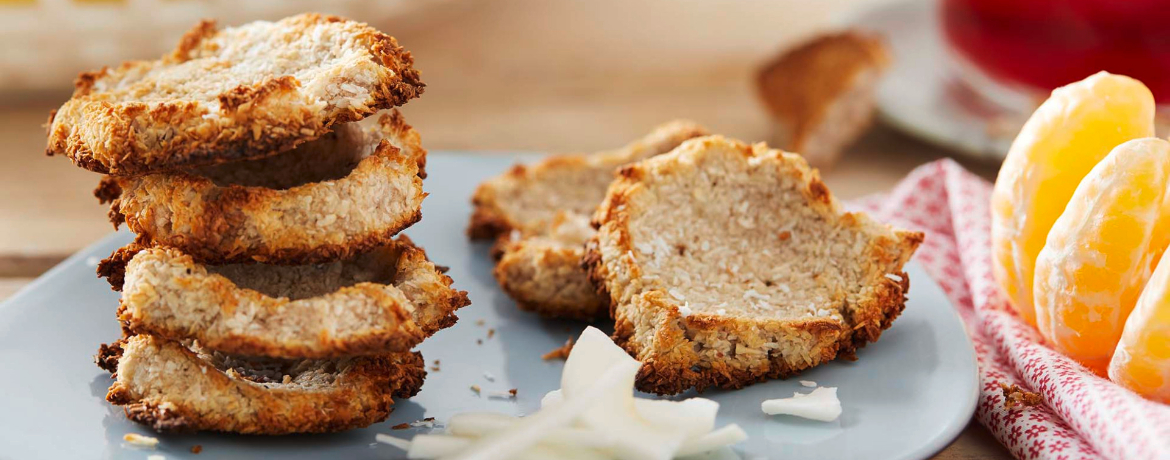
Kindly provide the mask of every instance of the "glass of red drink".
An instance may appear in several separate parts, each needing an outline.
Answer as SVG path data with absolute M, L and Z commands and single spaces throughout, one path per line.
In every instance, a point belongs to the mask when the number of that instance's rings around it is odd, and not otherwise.
M 1150 88 L 1160 105 L 1170 104 L 1170 0 L 942 0 L 942 23 L 945 36 L 959 63 L 964 81 L 982 94 L 1002 102 L 1007 92 L 1033 99 L 1037 94 L 1046 95 L 1052 89 L 1084 78 L 1101 70 L 1133 77 L 1143 82 Z

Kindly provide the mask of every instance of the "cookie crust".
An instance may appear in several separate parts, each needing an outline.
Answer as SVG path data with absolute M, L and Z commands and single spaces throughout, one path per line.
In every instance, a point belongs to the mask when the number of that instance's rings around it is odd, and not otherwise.
M 395 39 L 366 25 L 339 17 L 309 13 L 273 22 L 260 21 L 221 30 L 211 21 L 200 22 L 184 36 L 175 50 L 156 61 L 129 61 L 117 66 L 79 75 L 72 98 L 49 116 L 47 155 L 65 155 L 79 166 L 95 172 L 124 176 L 271 156 L 328 133 L 334 124 L 360 120 L 382 109 L 398 106 L 421 94 L 424 87 L 410 53 L 404 50 Z
M 515 240 L 503 235 L 491 251 L 499 258 L 492 273 L 503 291 L 515 300 L 518 308 L 550 318 L 562 318 L 587 321 L 609 318 L 609 307 L 597 294 L 580 264 L 584 253 L 583 243 L 569 244 L 546 237 L 519 238 Z
M 593 220 L 600 230 L 586 248 L 585 264 L 595 285 L 612 306 L 615 319 L 614 340 L 644 364 L 638 378 L 638 389 L 659 394 L 676 394 L 692 388 L 738 388 L 767 379 L 788 376 L 838 357 L 853 359 L 857 349 L 878 339 L 904 308 L 910 281 L 901 269 L 924 238 L 922 233 L 890 228 L 859 213 L 844 212 L 817 175 L 799 156 L 713 136 L 688 141 L 673 152 L 623 168 Z
M 262 358 L 238 358 L 147 335 L 134 335 L 109 345 L 103 345 L 96 359 L 105 368 L 112 371 L 115 379 L 107 394 L 107 401 L 124 407 L 126 417 L 160 432 L 218 431 L 245 434 L 272 435 L 333 432 L 362 427 L 385 420 L 391 411 L 394 397 L 407 398 L 418 392 L 426 375 L 423 359 L 419 353 L 401 353 L 336 360 L 307 360 L 285 361 Z

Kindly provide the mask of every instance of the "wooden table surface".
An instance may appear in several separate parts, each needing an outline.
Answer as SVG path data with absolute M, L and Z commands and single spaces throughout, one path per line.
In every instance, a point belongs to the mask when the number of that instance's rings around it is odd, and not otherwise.
M 408 119 L 422 134 L 424 143 L 430 150 L 589 151 L 623 144 L 657 124 L 673 118 L 691 118 L 720 133 L 750 141 L 770 140 L 769 122 L 753 91 L 752 76 L 761 61 L 785 46 L 824 27 L 834 16 L 868 2 L 844 0 L 747 2 L 672 0 L 553 2 L 534 0 L 453 1 L 419 9 L 410 16 L 376 25 L 396 37 L 413 52 L 427 86 L 425 95 L 402 109 Z M 0 100 L 0 196 L 0 290 L 2 300 L 52 265 L 112 230 L 91 192 L 99 177 L 72 166 L 65 158 L 44 158 L 44 131 L 41 126 L 49 111 L 68 97 L 68 87 L 58 93 L 6 95 Z M 837 166 L 823 173 L 828 186 L 840 197 L 849 198 L 888 189 L 916 165 L 954 154 L 879 125 L 848 151 Z M 937 459 L 995 459 L 1011 457 L 983 428 L 974 422 Z M 959 159 L 967 167 L 990 180 L 998 165 Z

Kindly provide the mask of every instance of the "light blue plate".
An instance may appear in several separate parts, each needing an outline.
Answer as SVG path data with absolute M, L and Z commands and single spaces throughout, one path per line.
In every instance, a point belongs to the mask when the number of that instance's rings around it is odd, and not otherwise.
M 389 420 L 368 428 L 329 435 L 262 437 L 210 434 L 162 436 L 157 452 L 139 450 L 122 445 L 125 432 L 154 434 L 126 419 L 121 410 L 103 400 L 111 377 L 92 363 L 99 345 L 121 336 L 114 316 L 118 295 L 93 274 L 95 263 L 132 238 L 127 232 L 115 233 L 70 258 L 0 305 L 0 363 L 7 376 L 0 380 L 0 458 L 117 458 L 142 459 L 154 452 L 171 459 L 246 458 L 404 458 L 403 453 L 387 445 L 373 444 L 375 432 L 406 437 L 425 428 L 391 431 L 393 425 L 433 416 L 440 423 L 457 412 L 486 410 L 520 414 L 535 412 L 542 394 L 559 387 L 562 361 L 543 361 L 540 357 L 583 329 L 582 323 L 543 320 L 517 310 L 492 279 L 487 243 L 469 243 L 464 232 L 471 209 L 468 201 L 477 183 L 518 161 L 532 161 L 532 156 L 437 154 L 429 158 L 423 221 L 406 231 L 438 264 L 449 265 L 457 287 L 469 291 L 473 304 L 459 312 L 459 324 L 437 334 L 419 347 L 429 363 L 440 359 L 440 370 L 429 374 L 421 394 L 398 403 Z M 758 384 L 739 391 L 704 393 L 721 404 L 719 424 L 739 423 L 751 438 L 734 449 L 746 458 L 850 459 L 921 459 L 934 454 L 953 440 L 970 420 L 978 394 L 975 356 L 959 318 L 939 287 L 913 262 L 907 269 L 913 283 L 906 311 L 878 341 L 860 351 L 857 362 L 834 362 L 806 372 L 799 378 L 838 388 L 844 411 L 838 422 L 823 423 L 763 415 L 759 402 L 806 391 L 795 379 Z M 486 393 L 518 388 L 516 401 L 488 398 Z M 475 383 L 484 389 L 479 397 L 468 388 Z M 194 456 L 188 450 L 201 444 L 204 453 Z M 494 383 L 484 378 L 485 371 L 495 376 Z

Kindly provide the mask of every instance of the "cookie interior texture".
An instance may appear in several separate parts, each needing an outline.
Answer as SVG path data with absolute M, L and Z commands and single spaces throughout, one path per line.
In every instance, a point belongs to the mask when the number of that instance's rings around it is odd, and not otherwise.
M 364 282 L 393 285 L 399 280 L 398 259 L 403 253 L 400 247 L 392 246 L 382 248 L 345 260 L 326 263 L 300 265 L 244 264 L 206 265 L 209 273 L 222 275 L 241 288 L 251 289 L 272 297 L 286 297 L 292 300 L 303 299 L 325 295 L 345 287 Z
M 775 167 L 775 162 L 722 160 L 719 155 L 742 155 L 738 152 L 725 152 L 702 161 L 699 173 L 647 178 L 647 186 L 655 189 L 654 197 L 638 204 L 646 208 L 633 217 L 629 230 L 643 270 L 642 278 L 647 288 L 659 288 L 692 311 L 745 318 L 797 318 L 811 315 L 826 316 L 846 296 L 862 291 L 874 274 L 863 265 L 849 262 L 865 257 L 871 237 L 862 226 L 843 226 L 808 206 L 802 179 Z
M 409 140 L 402 138 L 413 133 L 408 126 L 403 129 L 400 121 L 385 120 L 341 124 L 321 138 L 301 145 L 287 152 L 257 160 L 226 163 L 189 169 L 187 173 L 209 179 L 217 186 L 224 187 L 232 185 L 262 187 L 270 189 L 283 190 L 312 183 L 341 179 L 349 175 L 363 159 L 374 153 L 382 140 L 386 140 L 390 145 L 417 159 L 420 155 L 425 155 L 417 145 L 409 145 Z M 392 117 L 401 117 L 396 112 Z
M 332 132 L 314 141 L 303 144 L 285 153 L 257 160 L 227 163 L 190 169 L 189 173 L 210 179 L 215 185 L 222 187 L 232 185 L 255 186 L 281 190 L 310 183 L 339 179 L 348 175 L 360 161 L 374 151 L 378 144 L 378 138 L 365 130 L 357 123 L 341 124 Z
M 189 348 L 203 361 L 233 377 L 246 380 L 269 387 L 286 386 L 316 387 L 333 384 L 341 370 L 348 366 L 353 358 L 331 359 L 281 359 L 261 357 L 251 357 L 235 356 L 211 350 L 206 350 L 193 345 Z

